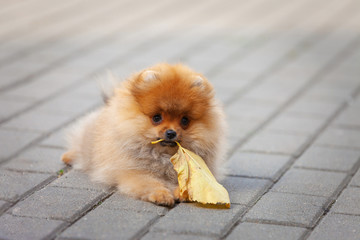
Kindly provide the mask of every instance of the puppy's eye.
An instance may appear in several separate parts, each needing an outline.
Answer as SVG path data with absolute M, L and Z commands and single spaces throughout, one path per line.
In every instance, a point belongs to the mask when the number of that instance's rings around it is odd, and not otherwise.
M 152 119 L 153 123 L 157 124 L 161 123 L 162 119 L 162 116 L 159 114 L 157 114 L 153 116 Z
M 190 121 L 188 117 L 184 116 L 181 120 L 181 124 L 183 127 L 187 127 Z

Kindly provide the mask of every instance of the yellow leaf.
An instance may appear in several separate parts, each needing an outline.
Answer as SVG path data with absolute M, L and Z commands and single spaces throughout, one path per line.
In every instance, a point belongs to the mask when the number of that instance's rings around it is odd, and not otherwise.
M 222 185 L 217 182 L 215 178 L 210 171 L 206 164 L 202 158 L 191 151 L 182 147 L 178 142 L 179 149 L 176 154 L 170 159 L 178 176 L 178 180 L 180 191 L 180 196 L 184 199 L 191 201 L 195 201 L 204 204 L 219 204 L 223 205 L 228 208 L 230 208 L 230 202 L 229 195 L 227 191 Z M 159 141 L 151 142 L 154 144 L 159 142 L 162 140 L 157 140 Z

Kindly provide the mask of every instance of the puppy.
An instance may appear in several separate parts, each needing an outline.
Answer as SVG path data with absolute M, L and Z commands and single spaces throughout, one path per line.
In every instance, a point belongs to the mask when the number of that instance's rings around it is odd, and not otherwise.
M 69 150 L 61 157 L 64 162 L 89 173 L 92 180 L 116 186 L 119 191 L 133 197 L 161 205 L 172 206 L 176 200 L 179 200 L 179 191 L 177 181 L 177 175 L 169 158 L 176 153 L 178 149 L 176 141 L 186 148 L 201 156 L 215 176 L 219 176 L 219 167 L 225 152 L 225 132 L 226 126 L 222 109 L 214 98 L 214 92 L 213 88 L 206 78 L 183 65 L 159 64 L 135 74 L 115 88 L 113 94 L 102 108 L 89 114 L 78 121 L 69 132 L 68 136 Z M 150 142 L 159 139 L 166 140 L 155 145 Z

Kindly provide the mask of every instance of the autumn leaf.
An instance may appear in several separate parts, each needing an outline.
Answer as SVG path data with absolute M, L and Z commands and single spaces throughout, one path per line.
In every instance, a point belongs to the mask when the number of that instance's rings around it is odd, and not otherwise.
M 229 195 L 227 191 L 222 185 L 218 183 L 213 175 L 202 158 L 191 151 L 182 147 L 178 142 L 179 149 L 176 154 L 172 156 L 170 160 L 174 166 L 174 168 L 178 175 L 178 180 L 180 191 L 180 196 L 184 199 L 191 201 L 195 201 L 204 204 L 218 204 L 223 205 L 228 208 L 230 208 L 230 202 Z M 151 143 L 155 143 L 162 141 L 159 140 Z

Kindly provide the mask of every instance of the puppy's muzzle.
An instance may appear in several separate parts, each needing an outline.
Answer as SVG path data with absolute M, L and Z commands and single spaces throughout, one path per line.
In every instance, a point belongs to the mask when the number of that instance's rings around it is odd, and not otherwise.
M 177 141 L 177 135 L 176 131 L 172 130 L 173 129 L 169 129 L 165 131 L 164 136 L 164 141 L 160 142 L 160 145 L 163 146 L 168 146 L 173 147 L 177 146 L 177 145 L 175 141 Z
M 175 141 L 177 137 L 177 135 L 176 131 L 172 130 L 173 129 L 168 129 L 167 131 L 166 129 L 165 136 L 165 140 L 168 141 Z

